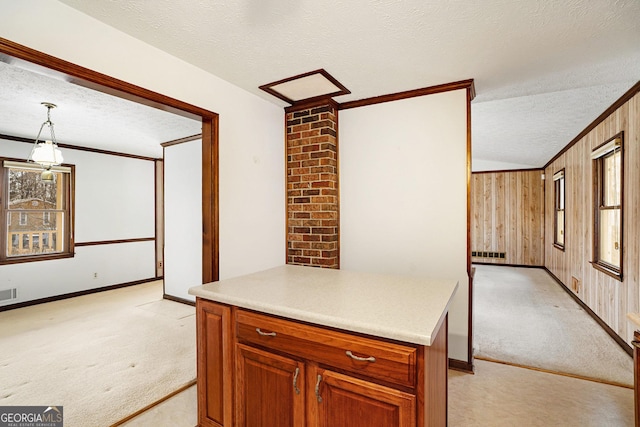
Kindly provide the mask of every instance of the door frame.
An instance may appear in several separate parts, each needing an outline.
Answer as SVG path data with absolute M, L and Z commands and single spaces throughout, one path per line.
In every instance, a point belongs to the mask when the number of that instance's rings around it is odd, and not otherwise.
M 219 191 L 218 138 L 219 115 L 216 113 L 132 84 L 69 62 L 0 37 L 0 54 L 20 59 L 54 71 L 71 83 L 151 107 L 156 108 L 189 118 L 202 121 L 202 247 L 202 277 L 203 283 L 219 280 L 219 212 L 218 195 Z

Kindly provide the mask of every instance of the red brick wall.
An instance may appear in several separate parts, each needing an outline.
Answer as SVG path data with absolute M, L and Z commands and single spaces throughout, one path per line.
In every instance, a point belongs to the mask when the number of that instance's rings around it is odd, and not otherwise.
M 292 264 L 339 269 L 339 208 L 338 185 L 337 109 L 335 103 L 328 100 L 327 104 L 294 111 L 288 110 L 286 115 L 287 127 L 287 263 Z

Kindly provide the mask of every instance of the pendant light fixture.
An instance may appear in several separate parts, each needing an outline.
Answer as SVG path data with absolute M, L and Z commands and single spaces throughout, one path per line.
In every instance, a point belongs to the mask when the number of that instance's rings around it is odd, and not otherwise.
M 36 136 L 33 148 L 29 156 L 28 161 L 36 163 L 43 167 L 43 171 L 40 178 L 44 181 L 53 181 L 54 176 L 50 167 L 60 165 L 64 160 L 61 152 L 58 147 L 54 131 L 54 125 L 50 118 L 51 109 L 56 108 L 55 104 L 48 102 L 41 102 L 47 109 L 47 120 L 41 126 L 37 136 Z M 45 126 L 48 126 L 50 133 L 51 140 L 40 141 L 40 137 Z

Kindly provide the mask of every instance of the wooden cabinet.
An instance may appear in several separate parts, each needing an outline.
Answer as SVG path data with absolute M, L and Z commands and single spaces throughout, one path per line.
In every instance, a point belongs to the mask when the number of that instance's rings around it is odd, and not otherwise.
M 416 397 L 411 394 L 328 370 L 316 369 L 313 376 L 316 384 L 313 397 L 314 403 L 317 407 L 317 418 L 313 424 L 322 427 L 347 426 L 352 427 L 407 427 L 416 425 Z
M 234 334 L 232 326 L 231 308 L 227 306 L 204 301 L 198 301 L 196 311 L 197 339 L 197 378 L 198 400 L 198 418 L 199 426 L 206 427 L 232 427 L 233 411 L 233 376 L 226 374 L 234 370 L 233 345 Z
M 305 406 L 304 363 L 241 344 L 237 344 L 236 351 L 237 356 L 236 375 L 236 424 L 242 426 L 281 427 L 296 427 L 305 425 Z
M 431 347 L 423 346 L 356 334 L 249 311 L 197 298 L 198 332 L 198 366 L 199 422 L 201 426 L 294 427 L 405 427 L 446 425 L 447 384 L 446 319 Z M 234 395 L 229 395 L 230 385 Z

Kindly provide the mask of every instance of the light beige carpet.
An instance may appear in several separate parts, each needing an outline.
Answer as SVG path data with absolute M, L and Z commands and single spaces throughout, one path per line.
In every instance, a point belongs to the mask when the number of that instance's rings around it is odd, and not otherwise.
M 474 340 L 475 356 L 574 375 L 633 387 L 633 360 L 543 269 L 477 265 L 474 280 Z
M 65 427 L 108 426 L 143 408 L 193 380 L 196 376 L 195 313 L 194 307 L 162 299 L 162 285 L 160 281 L 146 284 L 65 300 L 0 313 L 0 406 L 13 405 L 47 405 L 64 407 Z

